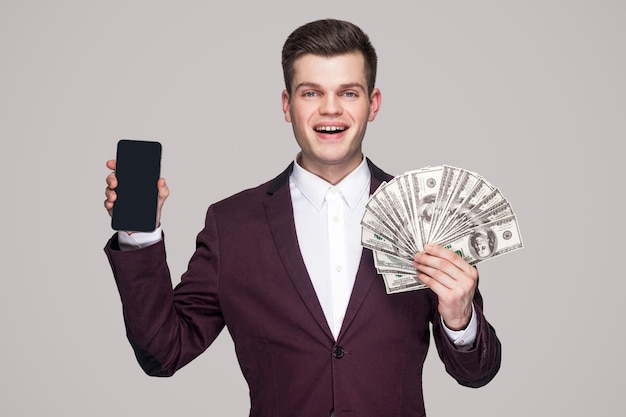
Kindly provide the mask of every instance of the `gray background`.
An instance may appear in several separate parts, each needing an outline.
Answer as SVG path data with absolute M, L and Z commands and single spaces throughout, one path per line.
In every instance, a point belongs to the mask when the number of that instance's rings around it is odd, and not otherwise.
M 248 398 L 227 331 L 206 353 L 171 379 L 149 378 L 142 373 L 125 338 L 118 294 L 102 248 L 112 232 L 103 205 L 107 159 L 114 157 L 116 141 L 123 138 L 160 140 L 164 148 L 162 171 L 172 190 L 163 219 L 174 284 L 185 269 L 208 204 L 273 177 L 296 155 L 297 147 L 281 111 L 280 49 L 286 36 L 298 25 L 318 18 L 335 17 L 354 21 L 370 35 L 380 57 L 378 85 L 384 94 L 381 112 L 368 131 L 364 151 L 380 166 L 395 174 L 428 165 L 450 164 L 477 171 L 499 187 L 517 212 L 526 248 L 481 264 L 481 286 L 486 302 L 486 312 L 504 344 L 502 370 L 490 385 L 478 390 L 463 388 L 447 376 L 433 349 L 427 360 L 424 377 L 426 405 L 430 416 L 621 415 L 624 366 L 623 297 L 626 287 L 621 267 L 624 242 L 624 171 L 619 144 L 625 138 L 626 6 L 622 1 L 425 1 L 372 3 L 360 1 L 277 2 L 139 1 L 4 1 L 0 1 L 0 50 L 1 226 L 0 357 L 2 361 L 0 416 L 104 416 L 247 415 Z

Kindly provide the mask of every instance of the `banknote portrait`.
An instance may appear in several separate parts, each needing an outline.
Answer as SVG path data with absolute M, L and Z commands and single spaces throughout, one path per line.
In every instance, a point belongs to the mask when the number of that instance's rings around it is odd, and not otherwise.
M 428 194 L 422 198 L 419 202 L 418 209 L 418 214 L 422 221 L 426 223 L 430 224 L 433 214 L 434 208 L 434 204 L 437 194 Z
M 496 248 L 496 236 L 492 229 L 485 228 L 478 229 L 470 235 L 469 242 L 470 251 L 475 258 L 482 260 L 492 256 Z

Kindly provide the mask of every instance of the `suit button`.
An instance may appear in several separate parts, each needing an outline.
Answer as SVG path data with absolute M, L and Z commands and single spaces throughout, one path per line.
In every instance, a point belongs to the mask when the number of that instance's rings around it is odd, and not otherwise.
M 344 349 L 340 347 L 336 347 L 333 351 L 333 356 L 338 359 L 340 359 L 344 357 Z

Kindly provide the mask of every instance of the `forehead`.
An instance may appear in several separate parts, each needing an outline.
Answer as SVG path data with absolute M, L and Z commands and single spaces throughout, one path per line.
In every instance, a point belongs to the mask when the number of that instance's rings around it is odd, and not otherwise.
M 303 84 L 316 84 L 322 86 L 330 87 L 338 85 L 353 84 L 361 85 L 364 89 L 366 88 L 365 61 L 362 53 L 357 52 L 328 57 L 326 57 L 310 54 L 306 54 L 301 56 L 294 61 L 294 70 L 292 86 L 296 88 Z

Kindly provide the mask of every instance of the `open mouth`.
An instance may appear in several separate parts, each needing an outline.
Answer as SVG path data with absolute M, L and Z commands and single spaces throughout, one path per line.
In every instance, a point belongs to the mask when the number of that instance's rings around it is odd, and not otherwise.
M 343 132 L 348 128 L 341 126 L 319 126 L 315 128 L 315 131 L 319 133 L 330 134 L 335 134 Z

